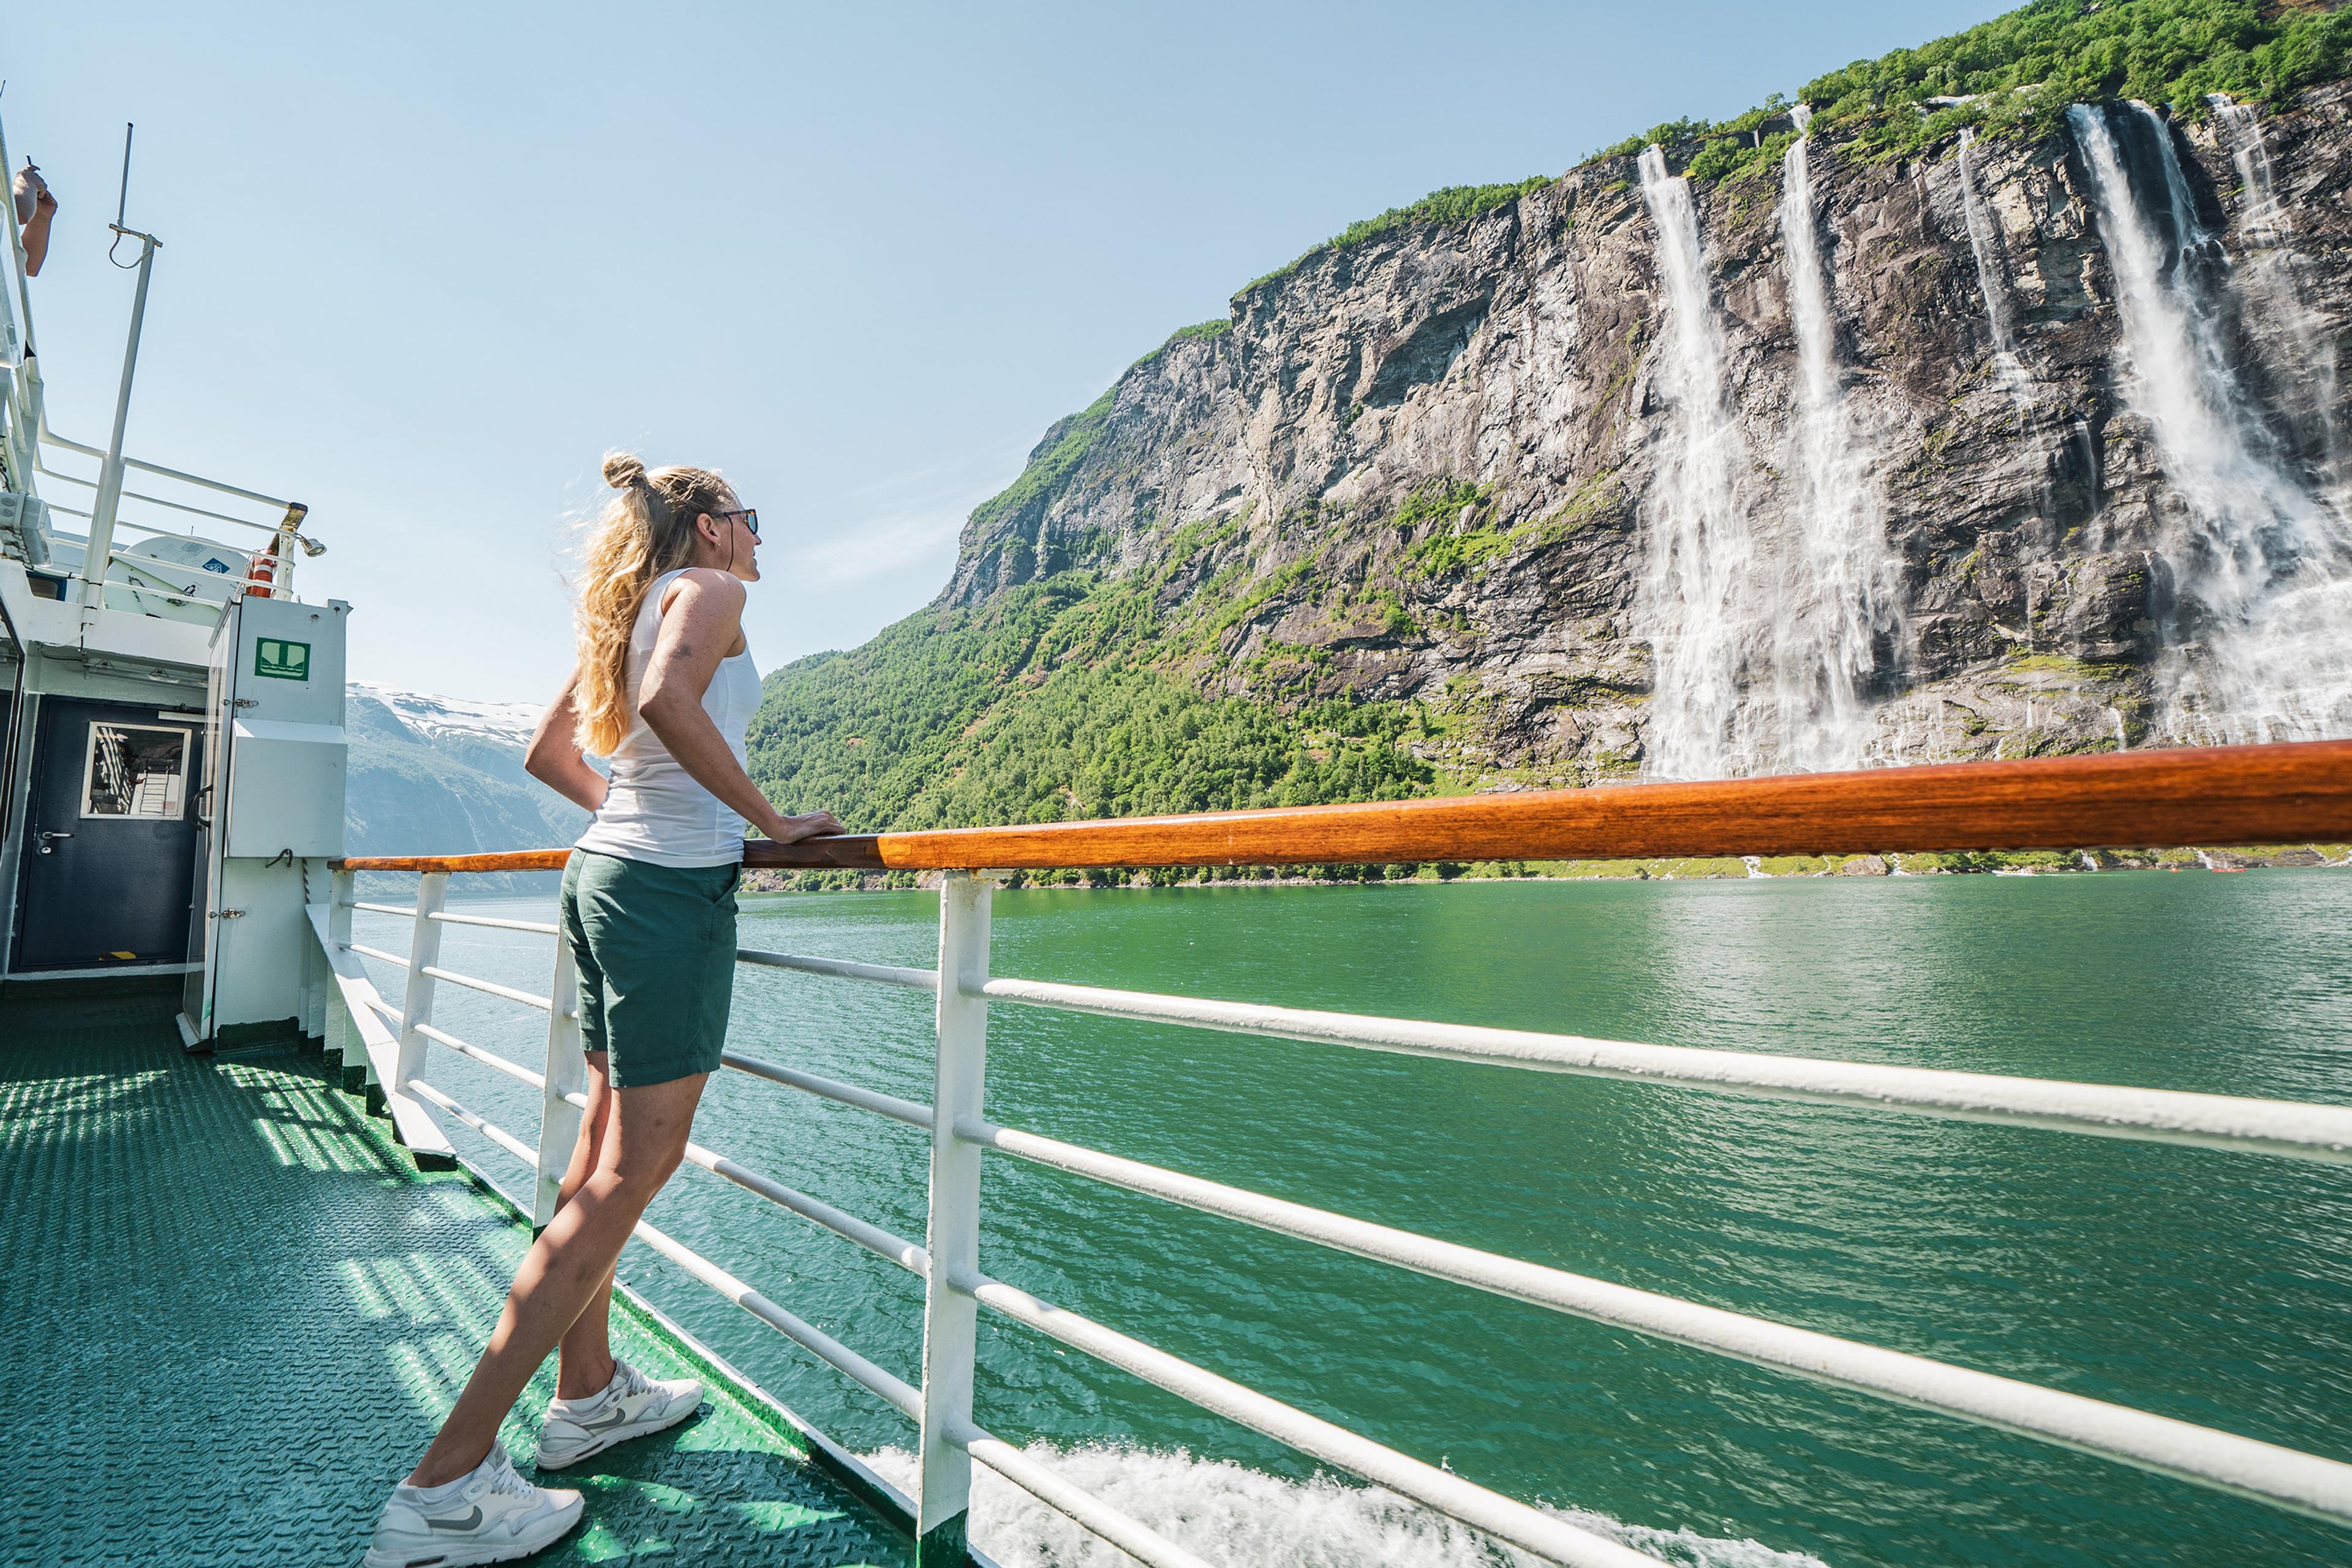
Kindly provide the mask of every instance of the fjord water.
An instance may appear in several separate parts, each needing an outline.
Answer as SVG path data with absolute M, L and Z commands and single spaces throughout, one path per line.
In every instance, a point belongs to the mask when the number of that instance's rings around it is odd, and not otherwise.
M 2352 1458 L 2352 1171 L 2238 1155 L 1706 1094 L 1096 1019 L 998 1005 L 991 1017 L 989 1110 L 996 1121 L 1444 1238 Z M 1560 882 L 999 894 L 992 968 L 1002 974 L 1684 1044 L 2352 1103 L 2352 873 L 2270 872 L 1720 882 Z M 2304 1565 L 2352 1558 L 2352 1534 L 2106 1463 L 1563 1318 L 992 1156 L 982 1264 L 991 1273 L 1485 1484 L 1589 1516 L 1671 1562 L 1720 1565 Z M 1507 1560 L 1406 1504 L 1325 1479 L 1276 1446 L 1019 1330 L 984 1320 L 978 1415 L 1002 1436 L 1065 1449 L 1054 1462 L 1221 1564 L 1457 1567 Z M 920 1294 L 912 1277 L 691 1168 L 649 1217 L 843 1341 L 909 1379 L 920 1367 Z M 909 1237 L 924 1230 L 925 1140 L 916 1130 L 726 1073 L 706 1097 L 698 1141 Z M 749 967 L 738 978 L 734 1048 L 919 1100 L 930 1096 L 928 996 Z M 782 1339 L 635 1248 L 624 1274 L 787 1402 L 863 1452 L 906 1447 L 908 1426 Z M 908 893 L 747 898 L 744 944 L 918 966 L 934 962 L 936 897 Z M 998 1494 L 979 1511 L 978 1539 L 1013 1565 L 1118 1561 Z M 547 939 L 452 927 L 445 963 L 543 992 Z M 463 1037 L 535 1062 L 539 1016 L 444 985 L 436 1009 Z M 432 1076 L 530 1140 L 537 1096 L 437 1049 Z M 521 1173 L 459 1128 L 460 1148 L 516 1191 Z M 398 948 L 405 922 L 362 913 L 360 941 Z M 447 1346 L 452 1392 L 473 1349 Z

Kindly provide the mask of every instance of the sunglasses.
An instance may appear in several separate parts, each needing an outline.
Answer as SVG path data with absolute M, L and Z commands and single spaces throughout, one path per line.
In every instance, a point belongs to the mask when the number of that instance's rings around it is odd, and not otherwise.
M 713 514 L 721 517 L 741 517 L 757 542 L 761 537 L 757 509 L 737 509 L 717 512 Z

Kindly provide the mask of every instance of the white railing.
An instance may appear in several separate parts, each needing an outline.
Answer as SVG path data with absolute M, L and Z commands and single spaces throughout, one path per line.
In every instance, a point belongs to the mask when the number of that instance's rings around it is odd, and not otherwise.
M 993 978 L 989 975 L 991 874 L 950 872 L 942 887 L 938 969 L 921 970 L 743 948 L 738 961 L 819 977 L 929 991 L 937 995 L 933 1102 L 929 1106 L 728 1051 L 727 1068 L 926 1130 L 931 1143 L 927 1244 L 900 1237 L 698 1144 L 688 1161 L 901 1267 L 926 1282 L 922 1383 L 898 1379 L 669 1236 L 641 1223 L 636 1236 L 705 1285 L 809 1350 L 919 1426 L 919 1561 L 960 1562 L 974 1459 L 1154 1568 L 1207 1568 L 1199 1558 L 1061 1479 L 975 1424 L 971 1408 L 975 1319 L 982 1307 L 1554 1563 L 1622 1568 L 1656 1560 L 1297 1409 L 979 1271 L 981 1158 L 992 1152 L 1507 1298 L 2105 1458 L 2339 1524 L 2352 1524 L 2352 1465 L 2206 1426 L 1425 1237 L 1000 1125 L 983 1116 L 987 1006 L 993 1001 L 1465 1061 L 2215 1149 L 2333 1163 L 2352 1163 L 2352 1108 L 1633 1043 Z M 439 1108 L 533 1171 L 535 1224 L 551 1219 L 585 1102 L 571 951 L 553 925 L 446 911 L 447 872 L 425 872 L 415 907 L 354 901 L 348 870 L 313 921 L 337 974 L 358 954 L 403 968 L 409 978 L 402 1008 L 360 998 L 384 1015 L 372 1049 L 393 1067 L 386 1100 Z M 496 1057 L 431 1025 L 440 981 L 549 1013 L 545 1071 Z M 452 923 L 559 936 L 548 997 L 457 973 L 439 963 L 440 931 Z M 543 1091 L 537 1149 L 464 1106 L 425 1077 L 428 1045 L 437 1045 Z M 411 950 L 404 957 L 349 940 L 352 909 L 413 919 Z

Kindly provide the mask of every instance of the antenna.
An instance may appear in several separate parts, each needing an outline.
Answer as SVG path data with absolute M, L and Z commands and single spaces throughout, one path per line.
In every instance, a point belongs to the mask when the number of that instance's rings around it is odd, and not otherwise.
M 119 231 L 123 227 L 127 210 L 127 193 L 131 148 L 132 135 L 135 126 L 131 122 L 126 122 L 125 142 L 116 227 Z

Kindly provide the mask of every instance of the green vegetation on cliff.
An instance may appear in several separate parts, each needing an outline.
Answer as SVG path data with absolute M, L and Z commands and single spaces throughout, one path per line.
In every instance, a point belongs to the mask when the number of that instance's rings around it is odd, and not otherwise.
M 1899 155 L 1974 125 L 1994 133 L 2044 134 L 2074 102 L 2128 98 L 2167 106 L 2193 120 L 2208 112 L 2207 94 L 2221 92 L 2240 100 L 2276 102 L 2302 88 L 2345 75 L 2352 54 L 2352 11 L 2311 0 L 2035 0 L 2023 7 L 1958 34 L 1831 71 L 1806 85 L 1800 98 L 1817 110 L 1816 129 L 1848 134 L 1863 157 Z M 1687 173 L 1701 178 L 1743 178 L 1774 164 L 1790 132 L 1765 137 L 1760 127 L 1786 109 L 1777 97 L 1766 105 L 1722 122 L 1673 121 L 1605 149 L 1594 157 L 1632 156 L 1650 142 L 1689 152 Z
M 1314 247 L 1286 265 L 1261 277 L 1236 291 L 1236 297 L 1292 274 L 1304 262 L 1320 254 L 1345 249 L 1406 226 L 1465 223 L 1553 184 L 1552 177 L 1538 175 L 1515 183 L 1473 186 L 1450 186 L 1433 192 L 1407 206 L 1388 208 L 1374 217 L 1353 221 L 1339 235 Z
M 749 742 L 752 778 L 786 811 L 833 808 L 853 830 L 902 829 L 1398 798 L 1428 793 L 1437 775 L 1406 748 L 1423 718 L 1414 705 L 1338 700 L 1282 704 L 1204 691 L 1181 662 L 1224 627 L 1262 586 L 1236 583 L 1196 595 L 1163 616 L 1156 597 L 1186 556 L 1181 541 L 1160 569 L 1106 584 L 1077 571 L 1009 588 L 976 606 L 925 610 L 893 626 L 859 648 L 804 658 L 770 675 Z
M 1048 500 L 1058 484 L 1073 472 L 1089 451 L 1108 416 L 1116 390 L 1107 391 L 1088 408 L 1062 419 L 1051 427 L 1020 476 L 1004 490 L 975 509 L 971 520 L 985 528 L 1016 517 Z M 1026 564 L 1016 575 L 1027 575 Z

